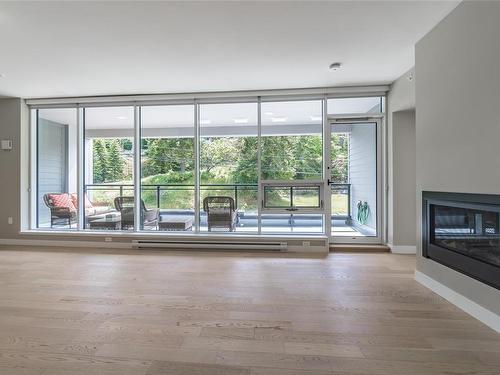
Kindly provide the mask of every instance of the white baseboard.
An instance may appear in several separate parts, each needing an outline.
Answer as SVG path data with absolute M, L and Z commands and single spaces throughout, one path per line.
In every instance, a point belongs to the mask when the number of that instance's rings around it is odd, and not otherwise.
M 409 246 L 403 246 L 388 244 L 388 245 L 390 248 L 392 253 L 399 254 L 416 254 L 417 250 L 417 248 L 415 245 Z
M 114 242 L 108 242 L 86 241 L 73 241 L 51 240 L 40 240 L 18 239 L 0 239 L 0 245 L 28 246 L 55 247 L 71 247 L 90 248 L 127 249 L 132 249 L 132 243 Z
M 419 271 L 415 271 L 415 280 L 458 307 L 491 328 L 500 333 L 500 316 L 485 308 L 475 302 L 470 300 L 464 296 Z

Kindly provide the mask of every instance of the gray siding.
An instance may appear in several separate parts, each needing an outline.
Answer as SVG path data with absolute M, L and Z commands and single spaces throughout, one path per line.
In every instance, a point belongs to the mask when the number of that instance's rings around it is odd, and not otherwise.
M 57 123 L 40 118 L 38 122 L 38 195 L 39 225 L 43 226 L 50 222 L 50 213 L 43 200 L 44 193 L 54 193 L 67 192 L 68 180 L 67 152 L 68 132 L 67 125 Z

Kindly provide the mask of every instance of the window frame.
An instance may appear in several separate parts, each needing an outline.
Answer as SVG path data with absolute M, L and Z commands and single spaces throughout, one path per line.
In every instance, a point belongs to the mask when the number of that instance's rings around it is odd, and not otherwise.
M 29 168 L 28 192 L 29 196 L 27 208 L 28 220 L 24 221 L 27 228 L 21 227 L 21 230 L 52 233 L 56 234 L 59 230 L 37 228 L 37 178 L 32 178 L 38 174 L 37 166 L 38 162 L 37 134 L 36 129 L 37 117 L 33 118 L 38 109 L 59 108 L 75 108 L 77 113 L 78 135 L 77 165 L 78 213 L 77 228 L 68 229 L 63 232 L 75 232 L 83 234 L 98 234 L 98 232 L 86 230 L 83 222 L 84 214 L 84 200 L 83 196 L 84 186 L 84 118 L 83 109 L 89 107 L 103 107 L 134 106 L 134 188 L 136 200 L 140 201 L 141 196 L 140 169 L 140 148 L 141 134 L 140 111 L 143 106 L 193 104 L 194 108 L 195 146 L 194 154 L 195 162 L 195 231 L 183 235 L 197 234 L 210 235 L 205 232 L 200 232 L 196 225 L 199 221 L 200 208 L 199 197 L 199 182 L 200 104 L 214 103 L 257 102 L 258 152 L 257 164 L 259 181 L 257 190 L 258 208 L 258 236 L 262 233 L 261 214 L 282 213 L 288 214 L 296 212 L 317 214 L 326 211 L 325 183 L 327 176 L 323 170 L 323 180 L 269 181 L 263 180 L 261 168 L 262 110 L 261 103 L 266 102 L 321 100 L 326 104 L 328 99 L 380 96 L 382 101 L 382 111 L 385 111 L 387 85 L 355 88 L 334 88 L 291 90 L 271 90 L 242 93 L 226 93 L 146 95 L 138 96 L 53 99 L 38 99 L 26 100 L 29 110 Z M 263 204 L 264 186 L 289 186 L 290 183 L 295 187 L 319 187 L 320 207 L 297 207 L 298 211 L 291 211 L 267 207 Z M 136 224 L 133 231 L 109 231 L 109 235 L 124 234 L 148 235 L 155 233 L 144 232 L 137 228 L 140 212 L 136 208 L 135 217 Z M 322 154 L 323 164 L 326 165 L 325 140 L 323 135 L 323 150 Z M 323 105 L 322 111 L 324 119 L 328 118 L 327 106 Z M 314 234 L 329 235 L 329 230 L 325 227 L 322 232 Z M 328 128 L 328 122 L 323 121 L 323 129 Z M 135 207 L 141 207 L 136 201 Z

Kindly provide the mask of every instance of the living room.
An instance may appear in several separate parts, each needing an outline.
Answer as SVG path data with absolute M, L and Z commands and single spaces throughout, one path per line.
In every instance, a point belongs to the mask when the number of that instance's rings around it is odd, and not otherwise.
M 169 2 L 8 2 L 0 2 L 0 37 L 3 53 L 0 62 L 0 206 L 0 326 L 5 338 L 0 339 L 0 374 L 301 374 L 500 374 L 500 212 L 499 171 L 497 158 L 500 45 L 500 3 L 495 1 Z

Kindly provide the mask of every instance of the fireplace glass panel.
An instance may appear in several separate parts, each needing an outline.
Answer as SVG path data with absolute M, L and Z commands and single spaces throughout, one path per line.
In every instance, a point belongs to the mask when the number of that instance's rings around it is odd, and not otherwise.
M 487 263 L 496 266 L 500 266 L 499 212 L 488 208 L 480 209 L 438 205 L 430 205 L 430 242 L 433 244 Z

